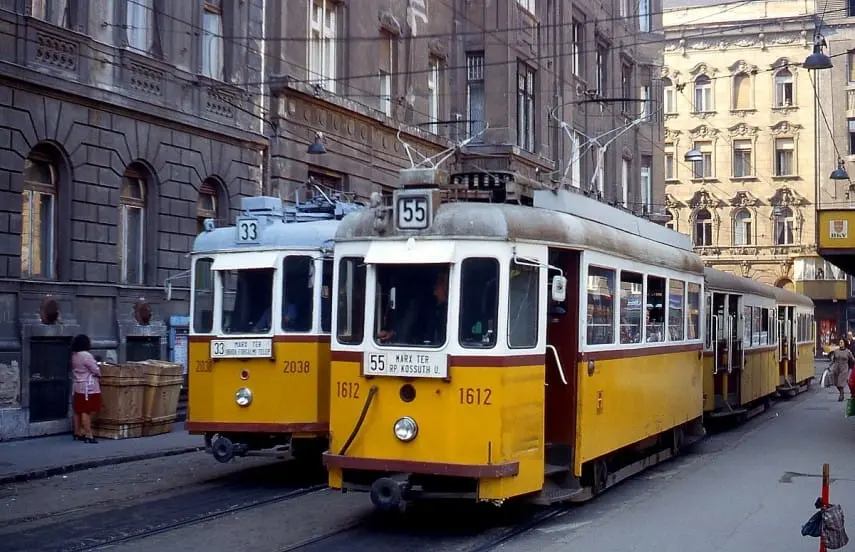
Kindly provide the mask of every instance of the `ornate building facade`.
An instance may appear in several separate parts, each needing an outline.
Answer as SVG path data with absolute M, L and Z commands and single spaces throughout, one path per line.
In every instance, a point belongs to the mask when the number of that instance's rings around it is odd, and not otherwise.
M 696 248 L 710 266 L 809 295 L 817 302 L 818 333 L 835 334 L 845 316 L 847 285 L 845 273 L 816 255 L 816 208 L 817 166 L 815 122 L 818 115 L 811 74 L 801 66 L 813 47 L 813 5 L 787 0 L 756 2 L 726 10 L 718 6 L 666 5 L 664 16 L 666 42 L 662 75 L 664 89 L 666 206 L 672 229 L 691 235 Z M 696 149 L 697 161 L 686 161 L 688 151 Z

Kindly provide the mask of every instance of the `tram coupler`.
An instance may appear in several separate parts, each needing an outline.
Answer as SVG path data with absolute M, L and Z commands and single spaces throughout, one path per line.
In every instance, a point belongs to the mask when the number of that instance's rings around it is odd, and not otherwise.
M 401 511 L 405 508 L 403 499 L 406 483 L 402 481 L 397 481 L 388 477 L 378 478 L 371 486 L 370 493 L 371 501 L 377 509 L 387 512 Z
M 245 456 L 249 449 L 248 445 L 240 443 L 233 443 L 229 438 L 222 436 L 218 436 L 212 441 L 211 448 L 211 452 L 215 459 L 222 463 L 227 463 L 232 460 L 235 456 Z

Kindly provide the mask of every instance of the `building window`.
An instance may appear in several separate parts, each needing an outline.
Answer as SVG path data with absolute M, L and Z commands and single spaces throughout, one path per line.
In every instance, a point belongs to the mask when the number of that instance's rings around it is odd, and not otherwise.
M 650 114 L 650 87 L 646 85 L 642 85 L 639 90 L 639 100 L 640 106 L 639 113 L 639 117 L 644 120 L 647 120 Z
M 141 173 L 129 168 L 124 174 L 120 196 L 119 215 L 119 241 L 118 245 L 120 278 L 121 283 L 134 284 L 142 284 L 144 280 L 144 253 L 145 187 L 145 183 Z
M 330 92 L 335 92 L 336 64 L 336 13 L 334 5 L 330 0 L 308 0 L 310 8 L 310 32 L 308 48 L 308 60 L 310 80 L 315 81 Z
M 664 176 L 666 180 L 672 180 L 676 178 L 676 169 L 675 164 L 674 145 L 666 145 L 664 155 L 664 162 L 665 174 Z
M 694 175 L 694 179 L 713 178 L 714 175 L 713 171 L 712 144 L 709 142 L 695 142 L 694 147 L 702 153 L 702 160 L 693 163 Z
M 775 245 L 792 245 L 794 242 L 793 222 L 794 222 L 792 209 L 786 207 L 778 207 L 773 210 L 775 236 L 774 234 Z
M 787 69 L 785 68 L 778 71 L 775 75 L 775 107 L 788 107 L 794 105 L 793 86 L 793 78 L 792 73 Z
M 392 76 L 394 65 L 394 46 L 392 37 L 384 36 L 380 43 L 380 67 L 379 72 L 380 110 L 388 117 L 392 117 L 392 98 L 393 94 L 392 85 Z
M 594 178 L 595 190 L 601 194 L 604 192 L 604 171 L 605 159 L 604 161 L 605 153 L 602 147 L 594 146 L 590 149 L 594 159 Z
M 571 185 L 576 188 L 580 188 L 581 184 L 581 145 L 583 141 L 582 135 L 575 131 L 571 140 L 570 163 L 569 171 L 571 176 Z
M 752 217 L 750 212 L 745 209 L 740 209 L 733 215 L 733 246 L 746 246 L 752 244 Z
M 652 156 L 642 156 L 640 175 L 640 182 L 642 209 L 643 213 L 648 214 L 652 212 Z
M 571 30 L 571 69 L 574 75 L 578 76 L 582 75 L 581 55 L 582 51 L 583 29 L 582 23 L 581 23 L 573 19 Z
M 848 0 L 848 16 L 851 17 L 855 17 L 855 0 Z
M 224 80 L 224 59 L 223 26 L 222 12 L 219 0 L 205 0 L 203 15 L 202 68 L 204 76 L 218 80 Z
M 700 75 L 695 80 L 694 88 L 695 98 L 694 111 L 698 113 L 705 112 L 709 112 L 713 111 L 712 83 L 710 78 L 705 75 Z
M 629 16 L 629 0 L 618 0 L 619 6 L 619 15 L 625 18 Z
M 467 117 L 470 137 L 484 130 L 485 114 L 484 64 L 484 52 L 473 53 L 467 54 Z
M 204 219 L 213 219 L 216 221 L 218 217 L 218 186 L 210 180 L 205 180 L 200 187 L 199 191 L 199 195 L 196 212 L 197 224 L 197 234 L 204 232 Z
M 855 119 L 850 119 L 846 122 L 848 123 L 849 141 L 849 155 L 855 155 Z
M 517 0 L 518 5 L 522 7 L 528 11 L 533 14 L 535 13 L 535 0 Z
M 150 53 L 152 46 L 152 38 L 154 35 L 154 23 L 153 0 L 128 0 L 126 16 L 127 41 L 130 48 L 141 52 Z
M 700 209 L 695 216 L 694 239 L 694 245 L 699 247 L 710 246 L 713 244 L 712 233 L 712 217 L 710 213 L 707 209 Z
M 750 140 L 735 140 L 733 143 L 733 177 L 748 177 L 753 175 L 751 160 L 752 154 L 752 145 Z
M 428 118 L 430 123 L 429 130 L 436 135 L 438 130 L 436 123 L 439 117 L 439 61 L 431 57 L 429 64 L 429 69 L 427 77 L 428 101 Z
M 775 176 L 791 176 L 795 174 L 794 159 L 794 142 L 793 138 L 777 138 L 775 141 Z
M 536 149 L 534 145 L 535 139 L 535 72 L 529 67 L 523 64 L 518 64 L 517 109 L 517 145 L 528 151 L 532 152 Z
M 625 207 L 628 205 L 628 196 L 629 182 L 631 171 L 630 161 L 626 158 L 622 159 L 621 172 L 621 198 L 620 196 L 621 205 Z
M 651 32 L 651 19 L 650 0 L 639 0 L 638 5 L 639 32 Z
M 629 64 L 623 63 L 621 65 L 621 93 L 623 98 L 628 98 L 632 97 L 632 68 Z M 622 105 L 623 113 L 631 113 L 633 102 L 631 101 L 624 100 Z
M 70 28 L 70 16 L 68 0 L 31 0 L 31 16 L 61 27 Z
M 733 109 L 740 110 L 749 109 L 751 106 L 750 98 L 751 92 L 751 83 L 749 74 L 741 73 L 735 76 L 733 80 Z
M 848 83 L 851 84 L 855 83 L 855 50 L 847 51 L 847 67 Z
M 608 51 L 605 45 L 597 45 L 596 50 L 596 63 L 595 90 L 597 95 L 601 97 L 605 97 L 605 91 L 607 83 L 607 65 Z
M 56 215 L 55 210 L 57 179 L 57 172 L 54 166 L 41 156 L 31 155 L 24 162 L 24 180 L 22 194 L 21 264 L 21 277 L 55 278 L 55 233 Z
M 664 95 L 664 112 L 667 114 L 671 114 L 676 113 L 676 100 L 675 89 L 671 80 L 667 78 L 663 78 L 662 80 Z

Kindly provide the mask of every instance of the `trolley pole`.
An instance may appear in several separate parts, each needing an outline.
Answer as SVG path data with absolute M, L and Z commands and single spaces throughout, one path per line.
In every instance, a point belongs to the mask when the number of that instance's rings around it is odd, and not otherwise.
M 823 464 L 821 497 L 821 508 L 824 509 L 829 506 L 829 496 L 830 474 L 830 468 L 828 463 Z M 824 537 L 820 536 L 819 552 L 826 552 L 826 546 L 824 541 Z

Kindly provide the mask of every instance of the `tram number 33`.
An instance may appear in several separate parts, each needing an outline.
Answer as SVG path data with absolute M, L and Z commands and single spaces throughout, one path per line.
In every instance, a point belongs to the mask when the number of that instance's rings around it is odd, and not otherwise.
M 428 200 L 424 197 L 409 197 L 407 198 L 402 198 L 398 200 L 398 227 L 405 229 L 423 229 L 428 227 Z
M 241 242 L 255 242 L 258 238 L 258 223 L 254 220 L 243 220 L 238 222 L 238 240 Z
M 459 404 L 471 405 L 488 406 L 492 405 L 491 399 L 492 389 L 488 388 L 459 388 Z

